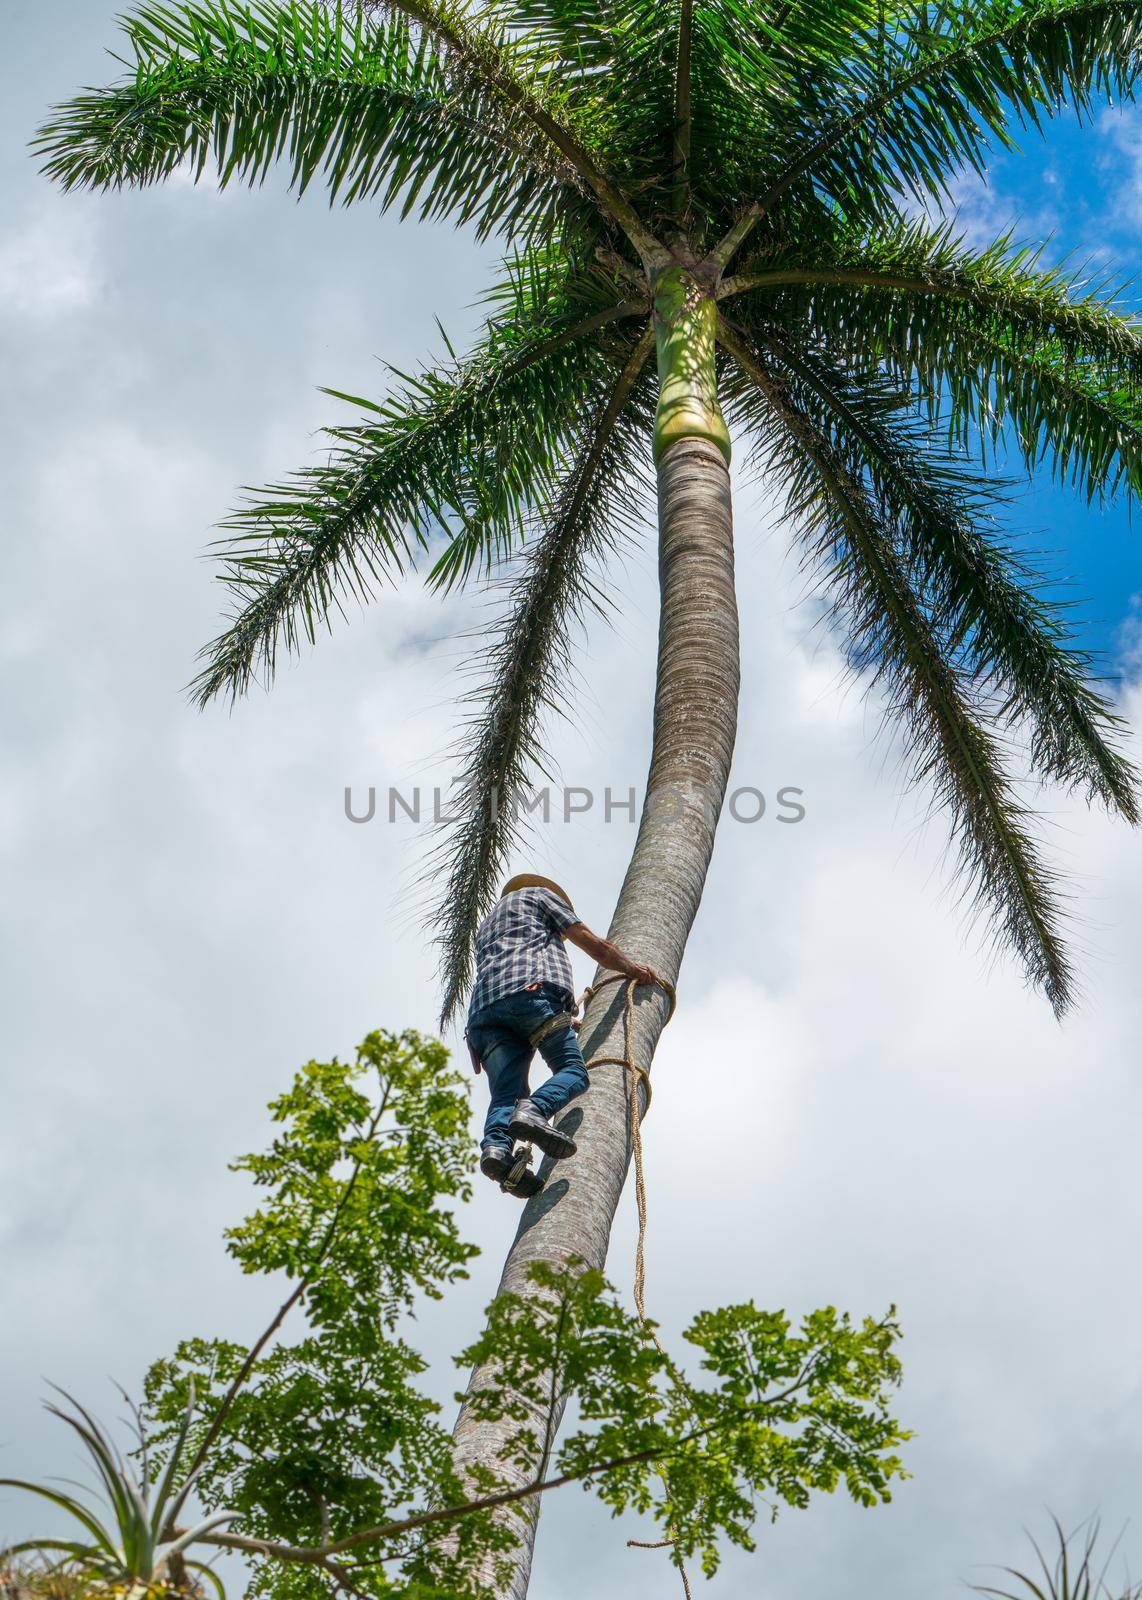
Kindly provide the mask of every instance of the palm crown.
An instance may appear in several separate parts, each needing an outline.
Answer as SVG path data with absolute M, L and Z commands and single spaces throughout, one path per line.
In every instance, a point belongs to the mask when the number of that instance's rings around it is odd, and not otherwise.
M 829 599 L 853 662 L 882 686 L 915 768 L 947 807 L 968 881 L 1058 1011 L 1073 994 L 1056 890 L 1012 775 L 1012 753 L 1024 754 L 1037 777 L 1080 788 L 1136 823 L 1135 774 L 1117 746 L 1120 723 L 1053 605 L 996 520 L 1004 487 L 985 467 L 999 441 L 1095 498 L 1142 489 L 1142 338 L 1109 289 L 1000 242 L 981 253 L 932 220 L 955 174 L 1061 109 L 1131 96 L 1139 68 L 1142 16 L 1139 0 L 990 0 L 901 6 L 886 0 L 396 0 L 358 7 L 291 4 L 144 6 L 123 23 L 135 59 L 119 83 L 64 104 L 37 140 L 48 171 L 68 187 L 157 182 L 181 165 L 256 184 L 282 164 L 299 191 L 321 181 L 332 198 L 467 224 L 510 242 L 477 349 L 404 376 L 353 425 L 333 427 L 329 458 L 249 497 L 227 524 L 219 556 L 236 605 L 193 687 L 199 702 L 239 693 L 386 575 L 425 561 L 440 587 L 468 581 L 513 556 L 511 598 L 465 746 L 465 816 L 449 846 L 443 941 L 447 1013 L 468 980 L 471 930 L 512 842 L 512 798 L 537 758 L 543 713 L 563 672 L 573 623 L 597 598 L 593 571 L 641 515 L 648 439 L 659 456 L 676 436 L 739 437 L 787 497 L 792 530 Z

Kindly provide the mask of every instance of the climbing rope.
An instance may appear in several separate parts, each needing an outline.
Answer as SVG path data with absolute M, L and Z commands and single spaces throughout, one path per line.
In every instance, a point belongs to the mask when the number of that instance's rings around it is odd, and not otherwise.
M 532 1049 L 536 1048 L 549 1037 L 576 1023 L 577 1019 L 577 1011 L 563 1011 L 552 1016 L 538 1026 L 528 1037 L 528 1042 Z
M 645 1327 L 647 1323 L 644 1299 L 645 1289 L 645 1244 L 647 1225 L 647 1205 L 638 1088 L 640 1080 L 645 1087 L 647 1112 L 650 1106 L 652 1093 L 649 1070 L 631 1059 L 631 1037 L 633 1017 L 633 998 L 637 980 L 612 973 L 584 991 L 581 1003 L 583 1008 L 599 990 L 612 983 L 625 982 L 624 1011 L 624 1053 L 620 1056 L 597 1056 L 586 1062 L 587 1069 L 608 1065 L 621 1066 L 629 1072 L 629 1111 L 639 1228 L 635 1262 L 634 1299 L 639 1318 Z M 669 1022 L 676 1008 L 676 992 L 669 980 L 659 979 L 659 983 L 666 993 L 670 1007 L 664 1025 Z M 653 1330 L 647 1329 L 657 1349 L 665 1353 Z
M 649 1111 L 652 1092 L 649 1070 L 631 1058 L 631 1048 L 634 996 L 637 980 L 613 973 L 586 989 L 579 1003 L 581 1010 L 601 988 L 612 983 L 625 982 L 623 1025 L 623 1054 L 619 1056 L 597 1056 L 586 1062 L 587 1069 L 609 1065 L 622 1066 L 629 1074 L 629 1096 L 628 1101 L 638 1218 L 638 1237 L 636 1251 L 633 1294 L 637 1312 L 644 1332 L 662 1355 L 668 1354 L 647 1318 L 645 1307 L 645 1243 L 647 1227 L 647 1204 L 638 1088 L 641 1081 L 646 1090 L 645 1110 Z M 673 1547 L 677 1542 L 676 1529 L 671 1525 L 667 1539 L 651 1543 L 634 1540 L 627 1540 L 629 1548 L 654 1549 Z M 667 980 L 660 977 L 657 981 L 667 995 L 669 1008 L 663 1027 L 672 1019 L 677 1003 L 675 987 Z M 693 1600 L 687 1572 L 679 1556 L 677 1563 L 686 1599 Z
M 676 1542 L 676 1538 L 672 1536 L 663 1540 L 652 1542 L 647 1542 L 630 1539 L 626 1542 L 629 1548 L 647 1549 L 652 1550 L 672 1547 Z M 683 1585 L 686 1600 L 693 1600 L 691 1588 L 685 1567 L 680 1562 L 678 1567 Z

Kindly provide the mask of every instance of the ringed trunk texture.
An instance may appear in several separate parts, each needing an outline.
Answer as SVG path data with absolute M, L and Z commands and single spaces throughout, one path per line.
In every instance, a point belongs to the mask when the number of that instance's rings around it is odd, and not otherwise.
M 608 937 L 628 953 L 675 981 L 703 889 L 734 748 L 739 682 L 738 626 L 734 579 L 730 482 L 725 451 L 709 437 L 686 437 L 667 445 L 658 457 L 659 557 L 661 608 L 652 754 L 643 815 Z M 626 1074 L 622 1067 L 602 1066 L 591 1072 L 591 1087 L 559 1120 L 578 1142 L 578 1155 L 557 1165 L 543 1163 L 549 1186 L 526 1206 L 498 1291 L 527 1295 L 531 1263 L 579 1260 L 601 1270 L 632 1152 Z M 503 1468 L 498 1452 L 516 1425 L 479 1423 L 464 1404 L 455 1429 L 457 1466 L 483 1463 L 523 1484 L 545 1476 L 547 1460 L 537 1458 L 529 1472 Z M 624 984 L 606 986 L 587 1008 L 581 1035 L 584 1057 L 623 1055 Z M 481 1577 L 504 1600 L 523 1600 L 528 1588 L 540 1497 L 531 1497 L 510 1521 L 520 1537 L 509 1586 L 495 1587 L 490 1566 Z M 636 989 L 630 1056 L 649 1069 L 669 1007 L 660 989 Z M 552 1418 L 536 1415 L 535 1433 L 551 1450 L 562 1414 L 562 1405 Z M 474 1370 L 468 1392 L 490 1380 L 491 1368 Z

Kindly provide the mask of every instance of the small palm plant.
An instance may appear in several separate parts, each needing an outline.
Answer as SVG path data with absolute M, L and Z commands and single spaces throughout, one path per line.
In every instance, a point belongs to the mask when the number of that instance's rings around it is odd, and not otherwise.
M 1100 1566 L 1095 1563 L 1101 1525 L 1096 1518 L 1068 1536 L 1057 1518 L 1052 1518 L 1058 1547 L 1053 1562 L 1048 1562 L 1048 1558 L 1036 1540 L 1032 1539 L 1038 1570 L 1031 1575 L 1010 1567 L 1002 1569 L 1015 1588 L 973 1584 L 975 1592 L 995 1600 L 1142 1600 L 1142 1584 L 1127 1584 L 1125 1588 L 1111 1587 L 1106 1580 L 1114 1546 Z
M 189 1572 L 225 1599 L 222 1582 L 208 1565 L 185 1555 L 209 1531 L 235 1518 L 236 1512 L 219 1511 L 174 1537 L 173 1526 L 194 1484 L 194 1472 L 180 1482 L 194 1410 L 193 1390 L 167 1464 L 153 1484 L 146 1438 L 137 1410 L 132 1408 L 138 1444 L 139 1472 L 132 1471 L 104 1427 L 70 1395 L 63 1396 L 70 1410 L 49 1402 L 47 1410 L 76 1431 L 96 1471 L 106 1504 L 100 1508 L 51 1485 L 0 1477 L 0 1485 L 29 1492 L 65 1511 L 82 1532 L 74 1538 L 37 1537 L 12 1546 L 6 1556 L 33 1555 L 55 1557 L 60 1574 L 91 1583 L 92 1591 L 121 1593 L 131 1600 L 178 1591 Z

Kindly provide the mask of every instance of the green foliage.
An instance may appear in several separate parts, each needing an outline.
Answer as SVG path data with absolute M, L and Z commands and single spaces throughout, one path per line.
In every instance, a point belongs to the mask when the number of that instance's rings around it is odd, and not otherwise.
M 890 1481 L 903 1473 L 898 1448 L 909 1437 L 888 1413 L 889 1395 L 901 1376 L 895 1346 L 900 1333 L 893 1319 L 856 1325 L 830 1307 L 807 1316 L 796 1334 L 784 1314 L 760 1311 L 752 1302 L 699 1313 L 683 1336 L 700 1354 L 705 1381 L 695 1384 L 619 1303 L 599 1273 L 536 1264 L 527 1296 L 501 1295 L 490 1309 L 487 1330 L 461 1359 L 479 1366 L 493 1360 L 505 1386 L 468 1394 L 474 1416 L 518 1423 L 506 1447 L 520 1466 L 550 1457 L 555 1425 L 565 1405 L 574 1398 L 581 1427 L 566 1438 L 553 1458 L 556 1477 L 593 1480 L 594 1492 L 616 1514 L 631 1510 L 650 1515 L 673 1539 L 676 1560 L 698 1553 L 708 1577 L 718 1569 L 721 1540 L 752 1550 L 758 1501 L 804 1509 L 815 1491 L 831 1492 L 842 1483 L 856 1503 L 869 1507 L 891 1500 Z
M 795 1334 L 786 1318 L 745 1305 L 700 1314 L 685 1335 L 700 1357 L 698 1381 L 689 1378 L 595 1271 L 537 1265 L 527 1294 L 497 1297 L 483 1335 L 455 1358 L 459 1367 L 492 1362 L 495 1376 L 471 1399 L 476 1417 L 511 1419 L 500 1462 L 458 1473 L 437 1406 L 420 1388 L 426 1363 L 408 1339 L 412 1316 L 462 1274 L 474 1250 L 461 1241 L 450 1206 L 468 1195 L 467 1100 L 440 1044 L 412 1032 L 368 1036 L 353 1064 L 310 1062 L 270 1108 L 281 1129 L 268 1151 L 236 1162 L 265 1194 L 261 1207 L 227 1235 L 230 1252 L 247 1272 L 288 1274 L 296 1286 L 261 1338 L 250 1348 L 224 1338 L 189 1338 L 149 1370 L 145 1386 L 148 1427 L 166 1483 L 188 1472 L 206 1509 L 227 1505 L 236 1527 L 210 1542 L 247 1550 L 256 1562 L 250 1593 L 280 1600 L 319 1600 L 341 1590 L 408 1600 L 491 1600 L 475 1573 L 511 1549 L 526 1499 L 575 1480 L 589 1485 L 614 1514 L 635 1509 L 674 1530 L 676 1560 L 696 1552 L 712 1574 L 724 1540 L 752 1549 L 756 1497 L 798 1508 L 841 1484 L 864 1506 L 888 1499 L 904 1435 L 886 1408 L 899 1374 L 894 1321 L 854 1325 L 830 1309 L 811 1315 Z M 554 1454 L 555 1430 L 568 1403 L 576 1408 L 577 1428 Z M 272 1342 L 295 1307 L 300 1327 Z
M 1142 334 L 1113 285 L 1074 266 L 1048 266 L 1007 238 L 974 253 L 943 224 L 916 222 L 911 196 L 938 210 L 956 173 L 1066 109 L 1088 118 L 1100 104 L 1133 99 L 1142 57 L 1142 14 L 1136 0 L 806 0 L 489 0 L 396 0 L 354 5 L 199 3 L 143 7 L 122 23 L 130 58 L 120 81 L 61 106 L 37 140 L 47 171 L 67 187 L 153 182 L 180 168 L 259 183 L 280 166 L 291 185 L 506 235 L 513 253 L 474 351 L 405 375 L 353 425 L 331 428 L 329 458 L 250 496 L 217 549 L 234 609 L 192 688 L 199 702 L 242 692 L 390 577 L 422 564 L 445 588 L 519 559 L 471 736 L 488 741 L 487 767 L 469 766 L 439 909 L 447 1016 L 470 975 L 472 935 L 515 838 L 515 801 L 539 761 L 544 715 L 564 704 L 571 636 L 641 498 L 653 407 L 639 357 L 659 273 L 692 262 L 697 292 L 722 300 L 723 397 L 766 476 L 785 485 L 795 538 L 828 592 L 855 669 L 884 688 L 917 777 L 948 803 L 970 893 L 1059 1012 L 1074 998 L 1057 888 L 1010 767 L 1009 752 L 1026 745 L 1036 777 L 1078 787 L 1135 822 L 1138 779 L 1119 749 L 1120 724 L 1051 598 L 998 524 L 997 451 L 1048 470 L 1095 501 L 1142 493 Z
M 377 1031 L 365 1038 L 353 1062 L 309 1062 L 269 1109 L 281 1129 L 268 1150 L 235 1162 L 267 1196 L 259 1209 L 227 1233 L 228 1250 L 246 1273 L 283 1273 L 302 1289 L 303 1336 L 268 1348 L 248 1348 L 224 1339 L 188 1338 L 148 1372 L 145 1394 L 162 1445 L 192 1390 L 198 1397 L 193 1443 L 201 1450 L 213 1431 L 197 1488 L 205 1503 L 235 1506 L 246 1534 L 314 1545 L 390 1519 L 451 1483 L 450 1440 L 436 1420 L 438 1408 L 417 1386 L 426 1364 L 398 1330 L 421 1296 L 439 1300 L 446 1286 L 464 1277 L 475 1248 L 462 1240 L 451 1205 L 470 1195 L 471 1152 L 467 1100 L 442 1044 L 417 1034 Z M 256 1576 L 253 1593 L 326 1593 L 321 1573 L 283 1579 L 270 1567 Z
M 355 1062 L 307 1063 L 289 1091 L 271 1103 L 272 1118 L 285 1127 L 268 1152 L 244 1156 L 233 1165 L 271 1195 L 265 1206 L 227 1233 L 229 1251 L 247 1272 L 284 1271 L 288 1277 L 305 1280 L 308 1320 L 319 1330 L 340 1323 L 351 1307 L 357 1312 L 357 1336 L 367 1349 L 376 1327 L 391 1327 L 400 1311 L 411 1309 L 416 1291 L 439 1299 L 443 1287 L 461 1277 L 474 1248 L 461 1241 L 453 1214 L 438 1207 L 439 1197 L 466 1200 L 471 1192 L 467 1097 L 457 1093 L 463 1081 L 449 1069 L 445 1046 L 409 1030 L 396 1036 L 383 1030 L 369 1034 L 358 1048 Z
M 263 0 L 250 6 L 142 6 L 124 22 L 135 70 L 111 90 L 90 92 L 68 103 L 36 139 L 47 171 L 67 189 L 156 183 L 184 166 L 199 180 L 212 157 L 222 187 L 236 179 L 258 185 L 279 160 L 288 164 L 290 185 L 303 193 L 316 179 L 325 182 L 331 202 L 372 201 L 385 210 L 399 202 L 401 213 L 473 222 L 480 232 L 552 225 L 561 191 L 559 165 L 499 96 L 450 53 L 413 38 L 407 20 L 399 15 L 368 25 L 357 6 L 331 7 L 309 0 L 274 5 Z M 477 38 L 485 51 L 508 49 L 500 30 L 484 29 Z M 465 90 L 462 104 L 456 97 L 458 75 Z M 474 168 L 482 175 L 478 189 L 471 181 Z

